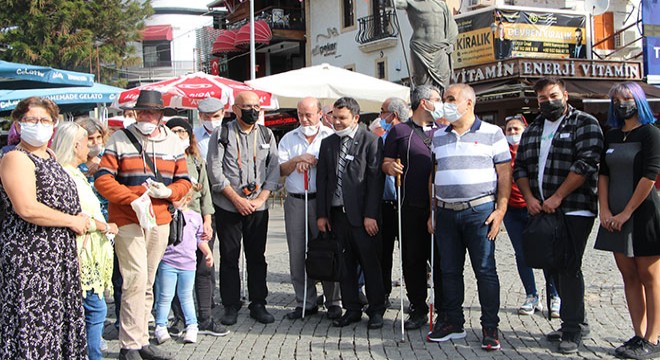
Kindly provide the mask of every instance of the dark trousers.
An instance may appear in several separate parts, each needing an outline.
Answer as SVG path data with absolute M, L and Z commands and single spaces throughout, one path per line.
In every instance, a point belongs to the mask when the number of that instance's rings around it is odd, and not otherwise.
M 265 305 L 268 292 L 266 281 L 267 265 L 265 259 L 265 252 L 269 214 L 268 210 L 258 211 L 246 216 L 237 213 L 224 210 L 216 206 L 215 208 L 216 222 L 220 253 L 220 292 L 224 307 L 234 306 L 237 310 L 241 306 L 240 291 L 239 261 L 242 237 L 245 251 L 247 270 L 247 278 L 249 297 L 252 303 Z
M 581 270 L 582 259 L 588 238 L 593 226 L 594 221 L 594 217 L 572 216 L 568 215 L 564 217 L 568 235 L 567 240 L 568 248 L 575 256 L 575 261 L 569 266 L 559 270 L 556 277 L 558 284 L 559 295 L 562 301 L 560 310 L 560 314 L 562 321 L 562 330 L 567 333 L 575 333 L 580 334 L 583 329 L 588 326 L 585 315 L 585 309 L 584 298 L 585 288 L 583 274 Z
M 111 280 L 113 285 L 113 297 L 115 309 L 116 320 L 114 324 L 117 329 L 119 328 L 119 324 L 121 303 L 122 290 L 123 280 L 120 270 L 119 264 L 116 252 L 114 252 L 113 257 L 113 271 Z
M 440 268 L 440 259 L 437 249 L 431 242 L 431 236 L 428 232 L 427 227 L 427 221 L 431 212 L 426 208 L 416 207 L 405 204 L 402 207 L 402 223 L 403 273 L 406 285 L 407 292 L 407 296 L 414 309 L 424 311 L 428 311 L 428 307 L 426 303 L 427 297 L 427 261 L 430 262 L 431 255 L 431 248 L 435 250 L 434 257 L 434 288 L 435 306 L 438 311 L 442 310 L 439 305 L 442 301 L 442 280 Z
M 389 297 L 392 289 L 392 279 L 393 253 L 395 240 L 398 235 L 397 201 L 383 201 L 381 209 L 382 213 L 382 224 L 381 228 L 382 242 L 382 256 L 381 261 L 382 273 L 385 297 Z
M 351 225 L 345 213 L 339 208 L 333 208 L 331 212 L 331 223 L 332 231 L 339 240 L 343 248 L 343 273 L 340 283 L 343 307 L 349 311 L 361 312 L 362 307 L 358 295 L 358 280 L 357 269 L 358 263 L 362 268 L 365 279 L 366 294 L 369 305 L 367 312 L 370 316 L 376 313 L 384 314 L 384 294 L 382 273 L 380 263 L 382 248 L 380 233 L 373 237 L 369 236 L 363 226 L 355 227 Z

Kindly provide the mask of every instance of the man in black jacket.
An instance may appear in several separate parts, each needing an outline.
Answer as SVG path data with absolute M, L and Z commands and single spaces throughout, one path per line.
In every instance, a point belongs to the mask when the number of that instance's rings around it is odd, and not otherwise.
M 364 272 L 369 307 L 367 311 L 370 318 L 368 325 L 371 330 L 383 327 L 384 299 L 384 289 L 380 261 L 382 247 L 379 229 L 381 200 L 384 187 L 384 176 L 380 169 L 382 161 L 382 140 L 358 125 L 360 106 L 353 98 L 343 97 L 334 102 L 333 115 L 333 124 L 335 133 L 322 141 L 317 168 L 317 222 L 319 230 L 323 232 L 331 231 L 340 241 L 344 251 L 344 263 L 342 280 L 340 282 L 343 306 L 346 310 L 345 314 L 334 322 L 335 326 L 342 327 L 361 320 L 362 309 L 358 296 L 357 264 L 361 266 Z

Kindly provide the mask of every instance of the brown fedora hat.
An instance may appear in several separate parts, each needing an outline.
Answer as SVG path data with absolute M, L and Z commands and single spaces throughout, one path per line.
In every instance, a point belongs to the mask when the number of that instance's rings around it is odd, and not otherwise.
M 176 114 L 177 112 L 175 109 L 164 107 L 163 103 L 162 94 L 161 92 L 154 90 L 141 90 L 134 106 L 132 107 L 122 107 L 123 110 L 159 110 L 164 111 L 166 116 L 170 116 Z

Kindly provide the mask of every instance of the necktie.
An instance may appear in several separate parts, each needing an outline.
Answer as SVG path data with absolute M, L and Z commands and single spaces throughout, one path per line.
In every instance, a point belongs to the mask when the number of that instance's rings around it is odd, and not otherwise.
M 341 198 L 343 194 L 342 189 L 342 180 L 343 176 L 347 163 L 347 159 L 346 159 L 348 152 L 350 142 L 351 138 L 348 136 L 344 136 L 341 140 L 340 152 L 339 157 L 337 168 L 337 188 L 335 192 L 335 197 Z

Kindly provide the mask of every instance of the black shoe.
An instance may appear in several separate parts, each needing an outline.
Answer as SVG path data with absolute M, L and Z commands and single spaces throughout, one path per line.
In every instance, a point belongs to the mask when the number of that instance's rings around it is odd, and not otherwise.
M 443 342 L 454 339 L 461 339 L 465 338 L 467 334 L 463 327 L 457 325 L 446 323 L 436 323 L 431 333 L 427 335 L 427 341 L 434 342 Z
M 142 360 L 142 356 L 141 358 L 140 353 L 138 350 L 125 349 L 121 349 L 119 355 L 119 359 L 122 360 Z
M 498 333 L 498 327 L 486 327 L 482 329 L 483 340 L 482 338 L 482 349 L 490 351 L 495 350 L 499 350 L 501 348 Z
M 383 327 L 383 317 L 381 313 L 378 312 L 371 315 L 370 315 L 368 323 L 368 329 L 378 329 Z
M 198 324 L 198 334 L 203 335 L 207 335 L 214 336 L 218 337 L 225 336 L 231 332 L 223 326 L 214 322 L 212 318 L 205 321 Z
M 296 307 L 295 310 L 285 315 L 287 319 L 292 320 L 298 319 L 302 318 L 302 307 Z M 305 310 L 305 316 L 313 315 L 318 313 L 318 307 L 315 306 L 315 307 L 308 309 Z
M 185 327 L 185 322 L 179 318 L 175 318 L 167 328 L 168 331 L 171 336 L 179 337 L 183 334 Z
M 221 323 L 224 325 L 232 325 L 236 324 L 237 321 L 238 311 L 235 307 L 231 306 L 226 306 L 224 310 L 224 314 L 221 319 Z
M 404 322 L 404 328 L 407 330 L 412 330 L 420 328 L 428 322 L 428 317 L 425 312 L 419 311 L 415 311 L 410 314 L 408 319 Z
M 342 310 L 340 306 L 336 305 L 331 305 L 327 310 L 327 318 L 331 320 L 335 320 L 340 318 L 342 315 Z
M 353 323 L 361 321 L 362 313 L 359 311 L 353 311 L 349 310 L 342 316 L 338 319 L 334 320 L 333 325 L 336 327 L 344 327 Z
M 635 335 L 620 346 L 615 349 L 615 355 L 619 356 L 623 355 L 624 351 L 635 347 L 644 339 L 640 337 L 636 335 Z
M 580 345 L 582 337 L 579 333 L 569 332 L 562 332 L 561 341 L 559 345 L 559 352 L 563 354 L 569 354 L 576 353 Z
M 249 307 L 250 311 L 250 316 L 259 322 L 265 324 L 274 323 L 274 317 L 266 309 L 265 304 L 259 304 L 251 303 Z
M 149 344 L 142 347 L 138 352 L 142 359 L 157 360 L 172 360 L 174 359 L 170 353 L 167 353 L 157 347 L 157 346 Z
M 648 359 L 655 358 L 660 356 L 660 345 L 656 344 L 655 345 L 644 339 L 640 339 L 635 345 L 630 348 L 626 350 L 620 355 L 627 358 L 638 359 Z
M 561 327 L 560 329 L 551 332 L 546 335 L 546 340 L 550 342 L 560 342 L 562 337 L 562 335 L 563 331 Z M 590 329 L 587 327 L 582 329 L 581 334 L 581 338 L 583 339 L 588 337 L 590 333 Z

